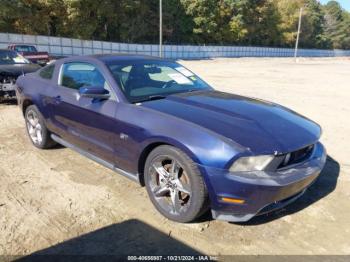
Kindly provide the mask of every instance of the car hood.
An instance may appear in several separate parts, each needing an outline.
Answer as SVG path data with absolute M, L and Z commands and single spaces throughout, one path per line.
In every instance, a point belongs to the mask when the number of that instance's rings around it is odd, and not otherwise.
M 16 77 L 20 76 L 20 75 L 37 71 L 40 67 L 41 68 L 39 65 L 33 64 L 10 64 L 8 65 L 0 65 L 0 74 L 4 74 L 9 75 Z
M 165 99 L 146 102 L 141 105 L 143 106 L 188 121 L 212 131 L 237 143 L 254 154 L 260 154 L 285 153 L 294 151 L 314 143 L 319 139 L 321 132 L 321 127 L 314 122 L 282 106 L 264 101 L 216 91 L 199 91 L 195 92 L 185 93 L 167 96 Z

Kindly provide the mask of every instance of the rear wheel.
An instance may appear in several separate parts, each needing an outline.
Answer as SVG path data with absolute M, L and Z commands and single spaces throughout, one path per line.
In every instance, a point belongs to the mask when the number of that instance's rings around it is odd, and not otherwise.
M 41 114 L 35 105 L 30 105 L 26 110 L 25 115 L 26 129 L 29 137 L 34 146 L 41 149 L 46 149 L 54 146 L 56 143 L 51 139 L 50 134 L 45 125 L 43 116 Z
M 148 157 L 145 166 L 145 183 L 150 199 L 159 212 L 169 219 L 179 222 L 189 222 L 195 219 L 208 209 L 208 196 L 206 187 L 202 177 L 195 163 L 184 153 L 175 147 L 169 146 L 160 146 L 153 150 Z

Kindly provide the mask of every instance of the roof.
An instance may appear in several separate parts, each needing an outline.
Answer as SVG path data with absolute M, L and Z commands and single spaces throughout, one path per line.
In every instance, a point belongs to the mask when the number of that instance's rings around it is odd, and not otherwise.
M 163 59 L 158 57 L 145 55 L 135 54 L 117 53 L 113 54 L 102 54 L 90 55 L 90 57 L 100 60 L 104 62 L 107 62 L 119 60 L 119 61 L 124 60 L 165 60 Z
M 9 44 L 9 46 L 36 46 L 32 44 L 19 43 L 17 44 Z
M 92 55 L 68 56 L 57 60 L 64 62 L 71 62 L 77 60 L 82 60 L 86 61 L 93 60 L 98 60 L 106 64 L 112 63 L 118 61 L 122 62 L 123 61 L 140 61 L 144 60 L 149 61 L 170 61 L 169 59 L 165 59 L 153 56 L 152 56 L 137 54 L 136 54 L 114 53 L 116 54 L 98 54 Z

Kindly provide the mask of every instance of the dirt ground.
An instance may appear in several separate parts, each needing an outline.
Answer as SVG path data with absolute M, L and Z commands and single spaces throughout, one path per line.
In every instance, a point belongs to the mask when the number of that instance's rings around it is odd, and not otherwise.
M 209 214 L 196 223 L 180 224 L 166 220 L 153 207 L 147 196 L 144 188 L 66 148 L 60 147 L 50 150 L 41 151 L 34 148 L 25 134 L 23 117 L 15 104 L 0 103 L 0 255 L 19 255 L 56 253 L 65 254 L 117 254 L 121 255 L 194 254 L 226 255 L 243 254 L 350 254 L 350 101 L 350 59 L 301 59 L 297 64 L 291 59 L 214 59 L 216 60 L 179 61 L 197 73 L 219 90 L 265 99 L 282 104 L 318 122 L 323 128 L 322 141 L 326 147 L 329 155 L 326 167 L 319 179 L 300 200 L 277 213 L 256 218 L 248 223 L 236 224 L 212 220 Z

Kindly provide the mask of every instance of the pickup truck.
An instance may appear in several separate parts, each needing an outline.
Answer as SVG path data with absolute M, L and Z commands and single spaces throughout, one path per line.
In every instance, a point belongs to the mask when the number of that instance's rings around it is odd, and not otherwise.
M 39 65 L 43 66 L 47 64 L 50 60 L 50 58 L 48 52 L 38 52 L 38 51 L 35 46 L 31 45 L 17 44 L 12 44 L 8 46 L 8 49 L 11 50 L 15 51 L 20 54 L 27 59 L 33 63 L 39 64 Z

